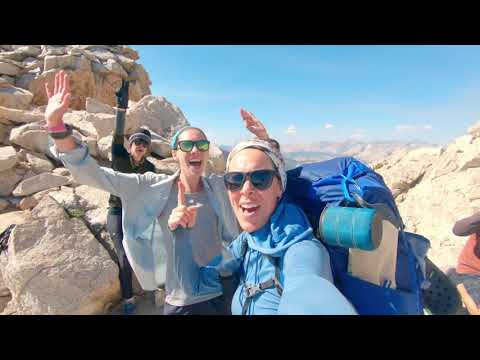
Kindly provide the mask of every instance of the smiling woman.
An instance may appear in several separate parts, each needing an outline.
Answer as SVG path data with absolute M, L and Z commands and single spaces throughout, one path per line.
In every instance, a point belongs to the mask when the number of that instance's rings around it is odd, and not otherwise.
M 282 197 L 286 187 L 286 175 L 284 162 L 277 146 L 268 141 L 253 140 L 237 144 L 232 150 L 227 161 L 227 172 L 224 177 L 230 201 L 237 219 L 243 231 L 230 245 L 219 266 L 220 271 L 228 271 L 240 274 L 240 284 L 235 293 L 232 303 L 232 313 L 245 315 L 280 314 L 356 314 L 354 308 L 333 284 L 329 255 L 324 246 L 314 237 L 312 229 L 303 211 Z
M 227 197 L 223 178 L 217 175 L 203 176 L 208 157 L 209 142 L 205 133 L 199 128 L 188 127 L 179 130 L 172 139 L 172 151 L 180 166 L 180 171 L 170 176 L 151 172 L 128 174 L 99 166 L 89 154 L 87 146 L 73 138 L 63 122 L 63 115 L 67 111 L 70 94 L 67 74 L 62 71 L 55 76 L 55 87 L 53 92 L 47 91 L 49 99 L 45 116 L 50 135 L 55 144 L 51 149 L 52 153 L 64 163 L 78 183 L 98 188 L 122 199 L 122 220 L 115 228 L 124 231 L 122 243 L 127 259 L 144 290 L 153 291 L 165 283 L 166 296 L 164 314 L 229 314 L 229 300 L 224 298 L 224 283 L 220 280 L 218 271 L 212 268 L 221 251 L 223 243 L 228 244 L 238 235 L 239 229 Z M 143 142 L 149 142 L 145 131 L 140 131 L 130 137 L 130 153 L 134 163 L 148 152 Z M 249 131 L 260 136 L 268 136 L 263 125 L 255 119 L 249 119 Z

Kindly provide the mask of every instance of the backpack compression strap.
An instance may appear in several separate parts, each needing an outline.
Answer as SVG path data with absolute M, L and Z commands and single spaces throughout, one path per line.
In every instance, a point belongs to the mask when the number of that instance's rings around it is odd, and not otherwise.
M 245 301 L 242 307 L 242 315 L 246 315 L 247 312 L 253 297 L 258 294 L 258 293 L 270 288 L 275 287 L 279 295 L 282 296 L 283 291 L 283 287 L 280 282 L 280 275 L 279 258 L 266 255 L 261 254 L 268 259 L 270 263 L 274 266 L 275 270 L 274 277 L 264 282 L 258 284 L 254 284 L 246 285 L 244 279 L 242 282 L 246 297 Z M 246 248 L 248 247 L 247 241 L 245 241 L 245 251 L 243 255 L 244 256 L 246 252 Z M 243 246 L 242 249 L 243 252 Z

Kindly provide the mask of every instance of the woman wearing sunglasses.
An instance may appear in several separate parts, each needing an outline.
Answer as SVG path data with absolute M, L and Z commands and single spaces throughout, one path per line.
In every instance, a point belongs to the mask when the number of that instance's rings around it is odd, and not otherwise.
M 125 113 L 128 106 L 128 98 L 129 82 L 123 81 L 120 89 L 117 93 L 117 111 L 112 143 L 112 169 L 119 172 L 126 173 L 134 173 L 143 174 L 147 172 L 155 172 L 155 167 L 151 162 L 146 159 L 150 152 L 151 142 L 151 134 L 148 129 L 141 128 L 137 129 L 128 139 L 128 152 L 124 146 Z M 132 315 L 136 313 L 136 308 L 135 299 L 133 295 L 132 270 L 122 244 L 123 239 L 122 220 L 122 203 L 120 197 L 111 194 L 109 200 L 109 206 L 107 220 L 107 229 L 114 244 L 119 264 L 119 276 L 122 299 L 122 309 L 124 315 Z
M 303 211 L 283 198 L 287 180 L 283 158 L 279 151 L 270 141 L 252 140 L 236 145 L 227 159 L 227 173 L 223 176 L 233 210 L 243 232 L 239 236 L 229 247 L 218 267 L 219 272 L 239 272 L 241 281 L 232 301 L 232 314 L 355 314 L 355 310 L 333 283 L 328 252 L 322 244 L 314 238 L 313 231 Z
M 223 290 L 215 263 L 223 243 L 230 243 L 240 232 L 228 198 L 222 176 L 202 177 L 208 158 L 209 142 L 203 131 L 197 128 L 189 127 L 179 130 L 172 139 L 172 154 L 179 163 L 179 171 L 171 176 L 149 172 L 142 174 L 127 174 L 99 166 L 89 154 L 87 146 L 71 136 L 72 128 L 62 122 L 63 115 L 67 111 L 70 97 L 69 84 L 67 74 L 61 71 L 56 74 L 53 90 L 46 84 L 48 103 L 45 114 L 49 134 L 55 143 L 51 150 L 71 172 L 77 182 L 104 190 L 120 198 L 122 205 L 123 246 L 129 262 L 143 289 L 149 291 L 154 291 L 165 281 L 167 295 L 164 310 L 166 314 L 212 314 L 225 313 L 227 307 L 222 298 Z M 246 127 L 259 137 L 268 136 L 262 125 L 243 112 Z M 166 260 L 166 277 L 165 272 L 165 256 Z
M 213 175 L 207 178 L 202 176 L 208 159 L 209 142 L 205 134 L 201 129 L 193 127 L 184 127 L 176 132 L 171 141 L 172 155 L 178 161 L 180 169 L 177 182 L 172 184 L 168 201 L 160 217 L 160 223 L 168 225 L 168 231 L 164 231 L 161 239 L 165 243 L 168 259 L 172 259 L 167 268 L 166 296 L 164 314 L 230 314 L 231 297 L 229 294 L 234 282 L 234 278 L 220 280 L 215 266 L 224 245 L 229 243 L 240 233 L 227 197 L 222 177 Z M 258 137 L 268 139 L 268 134 L 262 124 L 248 112 L 242 109 L 241 112 L 246 128 Z M 226 228 L 230 229 L 228 234 L 223 233 Z

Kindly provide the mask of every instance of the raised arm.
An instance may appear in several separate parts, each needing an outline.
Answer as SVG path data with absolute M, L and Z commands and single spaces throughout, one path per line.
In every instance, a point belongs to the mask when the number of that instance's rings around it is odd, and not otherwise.
M 280 151 L 280 147 L 279 142 L 269 137 L 268 133 L 265 127 L 261 121 L 250 112 L 246 111 L 245 109 L 241 109 L 240 113 L 245 125 L 246 129 L 248 130 L 258 138 L 270 142 L 274 146 Z
M 53 139 L 59 152 L 69 152 L 77 147 L 76 143 L 69 130 L 65 125 L 63 121 L 63 115 L 67 112 L 69 105 L 71 96 L 69 83 L 67 74 L 63 70 L 55 75 L 54 86 L 52 90 L 49 84 L 45 82 L 45 88 L 48 99 L 48 103 L 45 112 L 45 118 L 48 131 Z
M 244 124 L 247 130 L 248 130 L 253 134 L 260 139 L 264 140 L 268 140 L 269 138 L 268 132 L 262 122 L 251 113 L 242 108 L 240 111 L 241 116 L 244 122 Z
M 69 101 L 71 96 L 67 74 L 63 70 L 56 74 L 53 90 L 47 83 L 45 86 L 48 98 L 48 103 L 45 113 L 45 117 L 49 134 L 55 145 L 51 149 L 52 153 L 70 170 L 76 181 L 82 184 L 98 188 L 120 197 L 127 192 L 133 192 L 137 190 L 142 181 L 147 182 L 154 181 L 153 177 L 145 175 L 127 174 L 116 172 L 114 170 L 98 166 L 97 162 L 90 156 L 86 145 L 75 139 L 71 134 L 71 127 L 63 123 L 63 116 L 68 109 Z
M 287 251 L 284 258 L 284 288 L 277 314 L 316 315 L 355 315 L 356 311 L 350 303 L 334 285 L 331 272 L 329 255 L 327 251 L 319 241 L 314 239 L 300 242 L 291 246 Z
M 124 147 L 124 131 L 125 127 L 126 111 L 128 107 L 129 91 L 129 82 L 125 80 L 122 80 L 122 84 L 120 89 L 116 93 L 117 101 L 116 118 L 112 142 L 112 168 L 116 170 L 116 163 L 120 157 L 121 158 L 128 157 L 128 153 Z

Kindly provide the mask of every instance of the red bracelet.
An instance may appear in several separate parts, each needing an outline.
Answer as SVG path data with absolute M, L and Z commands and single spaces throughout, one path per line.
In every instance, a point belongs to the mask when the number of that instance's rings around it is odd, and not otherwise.
M 50 127 L 48 128 L 48 132 L 65 132 L 67 130 L 64 123 L 62 121 L 62 123 L 57 125 L 53 127 Z

